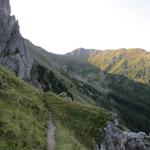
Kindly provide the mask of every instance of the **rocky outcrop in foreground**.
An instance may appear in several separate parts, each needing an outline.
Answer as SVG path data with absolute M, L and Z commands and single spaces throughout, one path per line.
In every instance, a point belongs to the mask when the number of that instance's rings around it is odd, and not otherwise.
M 120 130 L 116 125 L 115 123 L 110 122 L 104 130 L 105 133 L 103 141 L 101 145 L 97 146 L 97 150 L 150 150 L 150 136 L 148 136 L 143 132 L 136 133 L 132 132 L 128 132 Z
M 16 75 L 20 77 L 21 78 L 28 78 L 29 76 L 29 72 L 32 66 L 33 61 L 25 44 L 24 40 L 21 35 L 19 29 L 18 21 L 16 21 L 15 16 L 11 16 L 11 11 L 10 7 L 9 0 L 0 0 L 0 64 L 4 65 L 6 67 L 16 73 Z

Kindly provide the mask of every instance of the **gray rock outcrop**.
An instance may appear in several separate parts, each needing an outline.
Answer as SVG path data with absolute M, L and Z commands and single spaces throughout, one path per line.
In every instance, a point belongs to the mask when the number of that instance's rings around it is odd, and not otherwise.
M 71 101 L 72 101 L 72 98 L 68 96 L 66 92 L 63 92 L 58 95 L 66 100 Z
M 24 40 L 21 35 L 20 33 L 18 21 L 15 18 L 15 16 L 11 16 L 11 11 L 10 7 L 9 0 L 0 0 L 0 63 L 10 70 L 11 70 L 16 73 L 16 75 L 20 77 L 21 78 L 29 78 L 29 73 L 33 63 L 33 61 L 25 44 Z
M 143 132 L 139 132 L 139 133 L 123 131 L 118 128 L 115 123 L 111 122 L 110 122 L 104 130 L 104 137 L 103 141 L 101 145 L 97 146 L 97 150 L 150 150 L 150 136 L 148 136 Z

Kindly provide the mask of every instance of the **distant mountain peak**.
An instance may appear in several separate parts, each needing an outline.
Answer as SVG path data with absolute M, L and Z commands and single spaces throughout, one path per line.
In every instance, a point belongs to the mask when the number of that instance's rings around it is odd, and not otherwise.
M 91 54 L 92 56 L 92 52 L 93 54 L 96 50 L 91 49 L 80 48 L 73 50 L 73 51 L 66 54 L 64 55 L 68 57 L 68 58 L 72 58 L 70 59 L 75 60 L 79 62 L 81 61 L 82 62 L 87 62 L 90 56 Z
M 82 48 L 78 48 L 64 55 L 76 56 L 87 55 L 93 54 L 92 53 L 99 50 L 89 49 Z

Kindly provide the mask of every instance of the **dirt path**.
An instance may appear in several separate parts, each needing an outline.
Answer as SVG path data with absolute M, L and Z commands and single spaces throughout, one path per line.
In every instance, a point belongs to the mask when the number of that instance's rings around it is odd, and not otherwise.
M 48 144 L 48 150 L 54 150 L 55 144 L 55 127 L 52 122 L 51 117 L 50 115 L 50 119 L 48 125 L 48 137 L 47 138 L 48 142 L 47 140 Z

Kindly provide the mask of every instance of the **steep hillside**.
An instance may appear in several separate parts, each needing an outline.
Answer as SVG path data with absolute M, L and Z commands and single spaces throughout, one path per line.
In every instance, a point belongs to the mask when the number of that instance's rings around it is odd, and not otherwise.
M 150 53 L 142 49 L 126 49 L 99 51 L 92 49 L 88 49 L 80 48 L 64 55 L 58 55 L 50 53 L 40 47 L 36 46 L 21 36 L 18 23 L 14 16 L 10 15 L 11 11 L 10 9 L 9 0 L 0 0 L 0 62 L 5 68 L 0 65 L 0 149 L 5 150 L 44 150 L 48 148 L 49 134 L 51 129 L 49 123 L 56 127 L 55 134 L 55 138 L 53 135 L 53 143 L 56 143 L 55 150 L 82 150 L 101 149 L 112 150 L 113 144 L 113 150 L 117 149 L 149 149 L 150 145 L 150 137 L 143 133 L 130 133 L 122 131 L 117 127 L 116 117 L 111 111 L 116 113 L 122 125 L 118 124 L 120 128 L 124 128 L 124 126 L 133 131 L 142 131 L 149 133 L 150 129 Z M 12 71 L 14 74 L 5 70 L 6 68 Z M 20 80 L 19 78 L 26 80 L 24 81 Z
M 120 49 L 116 50 L 111 50 L 96 52 L 92 54 L 89 58 L 89 63 L 101 69 L 113 74 L 119 74 L 124 75 L 130 79 L 132 79 L 139 82 L 145 83 L 149 83 L 150 79 L 150 53 L 142 49 Z
M 79 90 L 78 87 L 79 83 L 81 85 L 85 83 L 80 81 L 72 82 L 76 79 L 73 77 L 70 78 L 67 70 L 68 66 L 67 64 L 70 64 L 70 67 L 72 63 L 71 59 L 63 55 L 58 55 L 50 53 L 41 48 L 36 46 L 29 41 L 27 40 L 25 40 L 28 48 L 34 61 L 30 74 L 31 77 L 29 83 L 30 83 L 40 89 L 42 89 L 45 91 L 49 91 L 49 90 L 56 93 L 57 94 L 61 94 L 62 92 L 71 93 L 68 95 L 70 98 L 70 94 L 72 95 L 73 99 L 81 102 L 87 105 L 95 105 L 95 103 L 92 98 L 93 97 L 86 95 L 88 94 L 81 92 L 85 90 L 81 86 L 82 91 Z M 73 66 L 77 66 L 75 62 Z M 57 91 L 56 89 L 55 87 L 57 87 Z
M 146 58 L 149 53 L 143 50 L 139 49 L 131 49 L 129 50 L 123 49 L 111 51 L 101 51 L 81 49 L 81 48 L 74 51 L 65 55 L 57 55 L 47 52 L 32 45 L 32 49 L 31 47 L 30 50 L 32 54 L 38 62 L 40 64 L 53 71 L 57 77 L 61 82 L 69 91 L 71 93 L 74 100 L 78 100 L 83 103 L 87 105 L 97 105 L 103 107 L 112 111 L 116 113 L 124 124 L 130 129 L 134 131 L 144 131 L 148 133 L 150 132 L 150 117 L 149 115 L 150 113 L 148 108 L 150 104 L 150 92 L 150 88 L 148 84 L 141 83 L 144 78 L 149 78 L 147 73 L 139 79 L 141 82 L 138 82 L 124 74 L 112 72 L 106 69 L 98 67 L 93 61 L 95 57 L 100 55 L 101 59 L 97 58 L 97 62 L 105 62 L 103 55 L 106 53 L 108 56 L 107 58 L 112 58 L 108 55 L 112 54 L 112 57 L 117 57 L 118 53 L 123 55 L 120 59 L 123 60 L 127 57 L 129 62 L 128 64 L 134 64 L 132 61 L 134 60 L 138 60 L 142 57 L 145 61 L 145 66 L 149 64 L 148 60 L 144 58 Z M 53 87 L 51 80 L 47 79 L 48 75 L 44 75 L 42 74 L 40 82 L 45 83 L 44 87 Z M 34 77 L 40 77 L 40 75 L 35 75 L 39 72 L 36 69 L 31 75 L 31 79 L 33 73 L 33 81 L 38 79 Z M 58 92 L 50 88 L 46 90 L 50 90 L 58 94 L 65 91 L 67 92 L 68 90 L 62 90 Z M 39 61 L 41 56 L 45 63 L 42 63 Z M 111 60 L 108 60 L 108 67 L 110 63 L 111 65 Z M 144 70 L 146 68 L 147 70 L 150 68 L 140 67 Z M 133 72 L 137 69 L 132 69 L 128 67 Z M 131 53 L 126 56 L 127 51 Z M 126 57 L 123 57 L 125 52 Z M 139 64 L 135 61 L 135 64 Z M 134 77 L 136 74 L 133 73 Z M 136 65 L 138 70 L 138 65 Z M 116 66 L 114 65 L 112 68 Z M 119 68 L 122 69 L 122 67 Z
M 72 150 L 79 147 L 83 150 L 87 149 L 91 149 L 95 140 L 99 143 L 98 139 L 102 136 L 102 132 L 99 132 L 100 128 L 102 131 L 108 121 L 114 118 L 113 114 L 105 110 L 100 108 L 92 107 L 85 106 L 79 103 L 73 102 L 69 102 L 51 93 L 41 93 L 35 88 L 17 78 L 12 74 L 8 72 L 0 66 L 0 129 L 0 136 L 1 134 L 0 143 L 0 149 L 23 150 L 34 149 L 38 150 L 46 149 L 47 145 L 47 129 L 49 118 L 49 113 L 53 114 L 52 115 L 52 119 L 56 127 L 56 149 L 59 150 L 65 149 Z
M 92 97 L 93 100 L 100 106 L 108 109 L 118 114 L 119 117 L 128 128 L 133 130 L 136 131 L 144 131 L 148 133 L 149 133 L 150 129 L 149 127 L 150 123 L 149 120 L 150 118 L 149 114 L 150 98 L 150 88 L 148 85 L 129 79 L 123 75 L 119 75 L 109 74 L 96 68 L 95 69 L 92 67 L 90 68 L 84 65 L 84 67 L 80 68 L 75 71 L 70 70 L 71 73 L 72 71 L 72 76 L 73 76 L 81 80 L 86 82 L 86 84 L 81 85 L 83 86 L 78 85 L 78 89 L 82 91 L 83 93 L 87 93 L 87 95 Z M 76 83 L 77 79 L 74 81 L 73 77 L 72 79 L 73 82 Z M 83 87 L 83 91 L 79 88 Z M 88 92 L 87 91 L 87 89 L 91 89 Z M 93 97 L 92 95 L 91 93 L 93 93 Z
M 48 109 L 49 109 L 53 116 L 54 123 L 58 126 L 58 124 L 62 125 L 64 128 L 70 130 L 77 140 L 88 149 L 93 149 L 94 143 L 95 141 L 95 144 L 101 143 L 102 138 L 103 130 L 106 125 L 107 122 L 115 119 L 115 116 L 111 113 L 105 110 L 98 107 L 86 106 L 80 103 L 75 102 L 71 102 L 62 100 L 51 93 L 46 93 L 45 96 L 46 101 L 45 102 Z M 76 146 L 75 149 L 81 149 Z M 63 143 L 62 143 L 61 147 L 65 144 Z
M 33 58 L 34 62 L 36 62 L 43 66 L 45 66 L 47 68 L 55 70 L 59 70 L 61 67 L 60 63 L 57 62 L 57 59 L 58 61 L 61 57 L 61 55 L 58 55 L 47 52 L 47 51 L 40 47 L 36 46 L 29 41 L 30 40 L 24 39 L 25 43 L 26 46 L 30 53 L 32 58 Z
M 0 66 L 0 149 L 4 149 L 4 150 L 8 149 L 13 150 L 25 150 L 34 149 L 38 150 L 45 149 L 47 144 L 46 141 L 46 130 L 48 119 L 48 114 L 43 101 L 42 94 L 39 93 L 38 90 L 22 81 L 17 78 L 11 73 L 7 72 L 5 69 Z

